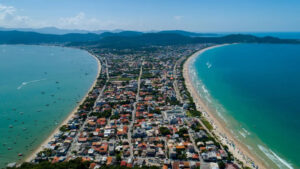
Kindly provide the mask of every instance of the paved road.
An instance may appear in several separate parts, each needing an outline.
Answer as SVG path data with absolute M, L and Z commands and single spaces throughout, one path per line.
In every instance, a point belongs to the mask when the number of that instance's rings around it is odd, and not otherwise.
M 105 58 L 106 65 L 106 69 L 107 81 L 110 79 L 109 75 L 108 66 L 107 59 Z
M 183 103 L 183 98 L 181 96 L 178 86 L 178 80 L 176 68 L 179 63 L 180 65 L 182 61 L 183 61 L 185 57 L 182 57 L 178 60 L 177 60 L 174 66 L 173 71 L 174 79 L 175 79 L 173 83 L 173 87 L 176 93 L 176 97 L 178 101 L 179 99 L 180 103 Z
M 131 140 L 131 136 L 132 138 L 131 134 L 133 130 L 133 125 L 135 120 L 136 108 L 137 108 L 136 106 L 139 100 L 140 83 L 140 82 L 142 74 L 143 62 L 142 60 L 142 64 L 141 66 L 139 75 L 138 80 L 138 87 L 136 97 L 136 101 L 133 105 L 134 109 L 132 112 L 132 117 L 131 122 L 129 126 L 128 135 L 128 139 L 130 147 L 130 158 L 134 157 L 133 156 L 133 146 Z

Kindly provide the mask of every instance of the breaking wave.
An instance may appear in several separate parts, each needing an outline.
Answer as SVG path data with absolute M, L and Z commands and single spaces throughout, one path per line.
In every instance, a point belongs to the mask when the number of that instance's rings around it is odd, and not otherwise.
M 294 169 L 291 164 L 286 161 L 278 156 L 278 155 L 271 150 L 266 148 L 261 145 L 258 145 L 259 149 L 270 159 L 281 169 Z
M 250 132 L 248 131 L 244 128 L 241 129 L 248 135 L 250 135 Z

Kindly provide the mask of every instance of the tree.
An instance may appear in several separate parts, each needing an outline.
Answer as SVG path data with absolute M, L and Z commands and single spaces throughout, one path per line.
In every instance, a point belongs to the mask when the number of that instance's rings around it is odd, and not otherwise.
M 171 134 L 170 130 L 166 127 L 160 127 L 159 129 L 160 133 L 164 136 Z
M 70 130 L 69 129 L 66 125 L 62 125 L 64 126 L 61 126 L 59 130 L 62 132 L 66 132 Z
M 121 154 L 119 153 L 117 154 L 116 155 L 116 160 L 117 162 L 121 162 L 122 158 L 121 159 Z
M 225 163 L 223 161 L 219 161 L 218 164 L 219 168 L 221 169 L 225 169 L 226 167 Z
M 180 137 L 184 137 L 184 134 L 188 134 L 188 129 L 186 128 L 181 128 L 177 133 Z

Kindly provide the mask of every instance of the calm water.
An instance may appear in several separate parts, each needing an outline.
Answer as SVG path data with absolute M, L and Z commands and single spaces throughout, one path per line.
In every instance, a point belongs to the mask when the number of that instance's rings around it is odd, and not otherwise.
M 300 138 L 300 55 L 300 45 L 282 45 L 260 44 L 239 44 L 225 46 L 206 51 L 201 56 L 196 58 L 190 65 L 191 76 L 196 87 L 201 96 L 205 98 L 206 102 L 214 111 L 227 125 L 240 141 L 247 143 L 248 148 L 260 157 L 265 159 L 266 163 L 273 169 L 275 165 L 279 168 L 300 168 L 300 146 L 299 142 Z
M 0 168 L 4 167 L 7 162 L 11 162 L 19 160 L 18 153 L 22 153 L 26 156 L 41 143 L 76 106 L 77 102 L 81 100 L 88 90 L 94 81 L 97 75 L 97 64 L 96 59 L 91 56 L 86 52 L 81 50 L 67 48 L 39 46 L 9 45 L 0 45 L 0 140 Z

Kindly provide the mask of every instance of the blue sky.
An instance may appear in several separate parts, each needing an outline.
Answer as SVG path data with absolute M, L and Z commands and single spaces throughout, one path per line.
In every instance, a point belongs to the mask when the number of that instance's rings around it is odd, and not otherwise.
M 155 30 L 164 30 L 177 29 L 201 32 L 266 32 L 271 31 L 276 32 L 300 31 L 300 1 L 294 0 L 0 0 L 0 27 L 21 28 L 34 28 L 54 26 L 59 28 L 70 29 L 101 30 L 111 30 L 118 29 L 148 31 Z

